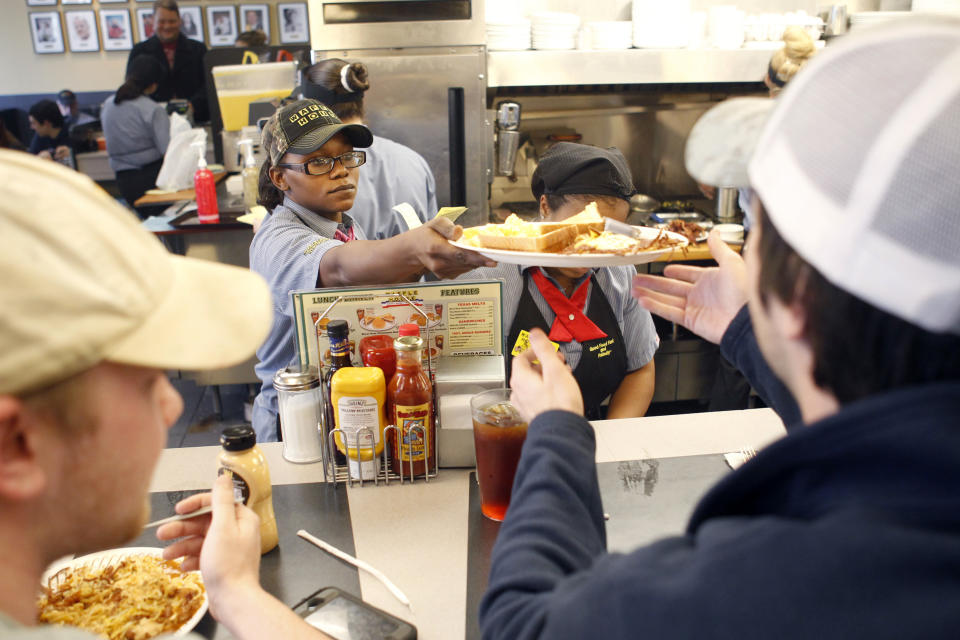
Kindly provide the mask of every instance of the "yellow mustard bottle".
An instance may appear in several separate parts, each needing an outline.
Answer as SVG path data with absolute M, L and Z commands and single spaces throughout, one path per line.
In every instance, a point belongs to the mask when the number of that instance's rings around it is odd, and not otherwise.
M 268 466 L 261 449 L 257 446 L 255 432 L 249 424 L 225 428 L 220 437 L 222 448 L 219 458 L 219 474 L 229 470 L 233 475 L 233 483 L 235 499 L 240 499 L 260 517 L 260 527 L 261 555 L 278 546 L 278 530 L 272 502 L 272 488 Z
M 331 380 L 331 404 L 336 428 L 343 432 L 334 434 L 337 448 L 347 456 L 350 476 L 355 479 L 372 480 L 379 471 L 380 458 L 384 445 L 386 387 L 383 371 L 378 367 L 350 367 L 337 370 Z

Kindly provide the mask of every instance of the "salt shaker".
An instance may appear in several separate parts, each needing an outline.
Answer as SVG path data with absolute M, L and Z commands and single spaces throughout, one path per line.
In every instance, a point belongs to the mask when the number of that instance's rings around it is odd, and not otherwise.
M 278 393 L 279 411 L 283 444 L 283 457 L 290 462 L 299 463 L 307 463 L 319 461 L 323 458 L 321 426 L 321 395 L 318 371 L 314 365 L 304 369 L 289 367 L 280 370 L 274 375 L 273 384 Z

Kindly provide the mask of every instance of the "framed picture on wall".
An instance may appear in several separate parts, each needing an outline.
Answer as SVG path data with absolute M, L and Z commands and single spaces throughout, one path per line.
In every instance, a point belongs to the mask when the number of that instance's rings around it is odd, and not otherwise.
M 32 36 L 34 51 L 39 54 L 64 53 L 64 42 L 59 12 L 52 12 L 33 12 L 28 14 Z
M 128 9 L 99 9 L 101 33 L 103 40 L 103 47 L 104 51 L 129 50 L 133 45 L 133 31 L 130 18 L 130 13 Z
M 269 9 L 267 4 L 240 4 L 240 32 L 255 30 L 263 31 L 266 36 L 268 44 L 270 39 L 270 28 Z
M 57 4 L 57 0 L 27 0 L 27 6 L 52 6 Z
M 70 52 L 94 52 L 100 49 L 95 13 L 92 9 L 83 11 L 68 11 L 64 13 L 68 38 Z
M 204 42 L 204 36 L 201 7 L 197 6 L 190 6 L 188 7 L 180 6 L 179 10 L 181 19 L 181 26 L 180 31 L 186 36 L 200 42 Z
M 236 15 L 234 7 L 227 5 L 206 6 L 207 20 L 207 25 L 210 35 L 209 37 L 211 46 L 233 46 L 238 34 Z
M 137 23 L 139 35 L 139 41 L 145 41 L 154 35 L 153 8 L 140 8 L 136 10 Z
M 128 1 L 126 0 L 99 0 L 99 4 L 118 3 L 125 3 Z
M 74 5 L 91 4 L 92 0 L 61 0 L 63 5 Z
M 278 10 L 279 37 L 280 43 L 294 43 L 309 42 L 309 24 L 306 3 L 298 2 L 296 3 L 281 3 L 277 4 Z

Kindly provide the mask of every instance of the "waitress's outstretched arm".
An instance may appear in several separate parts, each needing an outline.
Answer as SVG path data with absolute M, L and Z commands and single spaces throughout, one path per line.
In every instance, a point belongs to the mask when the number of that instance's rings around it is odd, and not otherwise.
M 420 227 L 385 240 L 365 241 L 357 240 L 329 250 L 320 262 L 317 285 L 321 287 L 346 286 L 360 284 L 386 284 L 413 281 L 429 270 L 441 278 L 451 278 L 481 266 L 496 266 L 496 263 L 475 252 L 464 250 L 449 244 L 446 240 L 456 240 L 462 233 L 462 228 L 445 218 L 434 218 Z

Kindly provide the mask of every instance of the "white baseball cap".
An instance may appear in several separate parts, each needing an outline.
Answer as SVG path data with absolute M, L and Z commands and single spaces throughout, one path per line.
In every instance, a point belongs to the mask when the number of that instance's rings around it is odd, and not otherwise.
M 778 98 L 736 98 L 712 108 L 695 124 L 686 146 L 686 169 L 697 181 L 718 186 L 751 187 L 757 193 L 773 225 L 796 252 L 836 286 L 885 311 L 928 330 L 960 334 L 960 71 L 960 21 L 948 17 L 908 19 L 843 37 L 804 67 Z
M 88 178 L 63 166 L 22 152 L 0 150 L 0 388 L 0 393 L 22 393 L 48 386 L 104 361 L 166 369 L 210 369 L 233 365 L 249 357 L 265 338 L 272 320 L 271 295 L 262 278 L 246 269 L 172 255 L 139 221 Z

